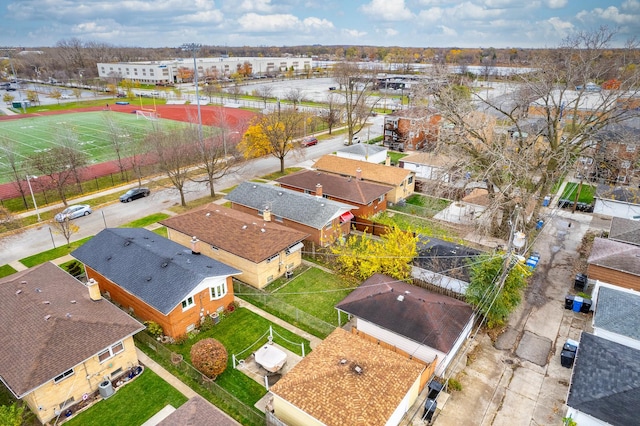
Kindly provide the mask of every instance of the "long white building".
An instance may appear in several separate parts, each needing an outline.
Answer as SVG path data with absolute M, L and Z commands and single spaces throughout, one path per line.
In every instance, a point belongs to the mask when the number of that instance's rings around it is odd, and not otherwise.
M 249 67 L 253 75 L 260 76 L 274 76 L 291 70 L 295 73 L 309 72 L 312 68 L 312 57 L 219 57 L 217 58 L 196 58 L 198 76 L 200 80 L 227 78 L 244 68 Z M 104 78 L 128 79 L 142 83 L 162 85 L 180 83 L 184 80 L 192 81 L 192 73 L 194 69 L 194 58 L 180 58 L 166 61 L 154 61 L 103 63 L 97 63 L 99 77 Z M 183 70 L 190 70 L 186 74 Z

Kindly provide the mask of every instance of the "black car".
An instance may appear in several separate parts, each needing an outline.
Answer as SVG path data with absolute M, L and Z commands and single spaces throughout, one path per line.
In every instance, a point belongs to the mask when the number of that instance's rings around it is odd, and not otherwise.
M 139 188 L 135 188 L 131 189 L 124 194 L 119 197 L 120 202 L 129 202 L 136 199 L 146 197 L 151 194 L 148 188 L 141 187 Z

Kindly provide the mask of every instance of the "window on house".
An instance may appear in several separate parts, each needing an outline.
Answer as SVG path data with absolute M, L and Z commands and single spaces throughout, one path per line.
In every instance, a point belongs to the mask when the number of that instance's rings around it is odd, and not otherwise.
M 182 309 L 184 310 L 188 309 L 193 306 L 195 305 L 193 297 L 188 297 L 188 298 L 182 301 Z
M 410 176 L 407 181 L 408 184 L 411 184 L 413 181 L 413 176 Z
M 279 254 L 276 254 L 266 259 L 266 263 L 268 263 L 272 262 L 272 261 L 277 259 L 279 256 Z
M 98 354 L 99 362 L 101 363 L 121 352 L 125 349 L 122 342 L 118 342 L 105 350 L 102 352 Z
M 211 248 L 213 251 L 217 251 L 219 250 L 218 247 L 212 245 Z
M 210 288 L 210 292 L 211 300 L 214 300 L 219 299 L 223 297 L 227 294 L 227 283 L 225 279 L 224 281 Z
M 54 383 L 58 383 L 61 381 L 74 374 L 74 369 L 70 369 L 66 371 L 58 376 L 54 378 Z
M 380 202 L 380 203 L 384 201 L 385 195 L 383 195 L 378 198 L 378 202 Z

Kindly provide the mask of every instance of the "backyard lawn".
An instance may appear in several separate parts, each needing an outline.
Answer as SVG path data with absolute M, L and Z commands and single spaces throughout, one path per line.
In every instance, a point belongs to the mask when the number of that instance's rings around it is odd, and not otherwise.
M 593 202 L 597 187 L 585 184 L 582 184 L 578 201 L 583 203 L 592 204 Z M 571 201 L 575 201 L 576 195 L 581 184 L 572 182 L 567 182 L 561 198 L 566 199 Z
M 119 389 L 114 395 L 107 399 L 99 402 L 66 422 L 67 425 L 97 426 L 108 425 L 140 425 L 168 404 L 176 408 L 186 402 L 187 398 L 153 372 L 147 368 L 135 380 Z
M 258 383 L 240 371 L 233 368 L 232 355 L 236 354 L 239 360 L 249 357 L 254 351 L 267 342 L 267 333 L 270 325 L 273 325 L 274 331 L 279 335 L 292 342 L 297 342 L 297 345 L 291 344 L 276 336 L 274 342 L 301 356 L 300 342 L 305 344 L 305 354 L 310 352 L 309 342 L 281 327 L 273 324 L 266 319 L 244 308 L 239 308 L 222 319 L 220 323 L 205 331 L 200 332 L 182 344 L 168 344 L 167 348 L 172 351 L 181 354 L 186 362 L 190 362 L 190 351 L 193 344 L 202 339 L 211 337 L 221 342 L 227 350 L 229 358 L 226 371 L 216 379 L 216 383 L 225 389 L 247 405 L 252 406 L 267 392 L 264 386 Z

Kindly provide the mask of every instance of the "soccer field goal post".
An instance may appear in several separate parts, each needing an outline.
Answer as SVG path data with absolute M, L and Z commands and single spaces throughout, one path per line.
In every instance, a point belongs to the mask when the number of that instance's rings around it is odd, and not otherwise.
M 159 117 L 160 117 L 158 113 L 154 111 L 144 110 L 136 110 L 136 115 L 137 119 L 143 118 L 149 120 L 155 121 L 159 119 Z

